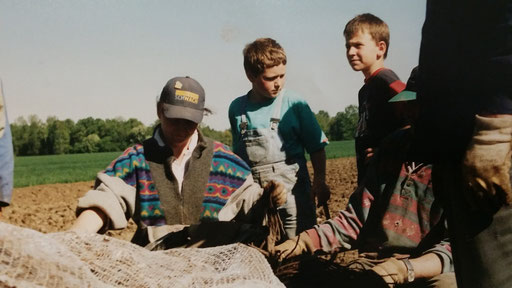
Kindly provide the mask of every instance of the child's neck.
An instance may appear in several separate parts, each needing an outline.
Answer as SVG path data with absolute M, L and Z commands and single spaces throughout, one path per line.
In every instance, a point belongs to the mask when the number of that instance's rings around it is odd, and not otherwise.
M 260 94 L 253 88 L 248 94 L 249 101 L 253 102 L 254 103 L 262 103 L 270 100 L 273 98 L 265 97 L 265 96 Z
M 191 142 L 192 138 L 191 136 L 190 138 L 180 143 L 172 143 L 169 145 L 173 152 L 173 156 L 178 160 L 179 160 L 180 162 L 183 157 L 184 153 L 188 148 Z
M 366 69 L 362 70 L 362 72 L 364 75 L 365 79 L 367 79 L 371 77 L 376 71 L 382 68 L 384 68 L 384 63 L 382 60 L 378 60 L 371 66 Z

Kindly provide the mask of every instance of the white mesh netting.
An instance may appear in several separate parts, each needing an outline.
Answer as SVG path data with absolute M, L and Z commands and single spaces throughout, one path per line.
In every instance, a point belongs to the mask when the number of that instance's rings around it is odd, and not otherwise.
M 137 245 L 110 237 L 96 234 L 78 234 L 71 232 L 64 232 L 44 234 L 36 231 L 0 222 L 0 287 L 285 287 L 274 274 L 265 258 L 257 250 L 241 244 L 235 244 L 210 248 L 184 248 L 161 251 L 149 251 Z

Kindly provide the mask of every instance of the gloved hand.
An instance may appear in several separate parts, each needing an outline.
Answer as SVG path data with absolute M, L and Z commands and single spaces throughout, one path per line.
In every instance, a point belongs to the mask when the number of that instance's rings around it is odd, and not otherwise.
M 512 120 L 512 117 L 494 118 L 476 115 L 475 124 L 475 132 L 466 153 L 464 161 L 464 177 L 472 189 L 473 193 L 470 197 L 470 201 L 477 205 L 481 205 L 482 200 L 493 203 L 499 207 L 504 204 L 512 205 L 512 191 L 509 172 L 511 165 Z
M 406 280 L 408 276 L 406 264 L 401 261 L 394 258 L 390 258 L 390 259 L 373 267 L 371 270 L 378 274 L 386 283 L 391 288 L 398 284 L 402 284 L 406 283 Z
M 270 194 L 271 200 L 275 208 L 282 206 L 286 203 L 287 199 L 287 189 L 286 189 L 284 184 L 280 183 L 281 182 L 270 181 L 263 189 L 267 191 L 270 190 Z
M 313 247 L 311 239 L 306 232 L 302 232 L 297 236 L 291 239 L 287 240 L 274 248 L 273 255 L 277 257 L 280 261 L 307 253 L 311 254 L 314 252 L 312 247 Z

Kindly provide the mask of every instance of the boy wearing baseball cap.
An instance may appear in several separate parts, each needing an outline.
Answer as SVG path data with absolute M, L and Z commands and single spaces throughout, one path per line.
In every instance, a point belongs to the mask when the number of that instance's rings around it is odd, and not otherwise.
M 160 123 L 155 129 L 152 137 L 127 149 L 103 171 L 97 174 L 95 187 L 79 199 L 77 210 L 78 217 L 71 230 L 86 232 L 104 232 L 109 229 L 122 229 L 126 227 L 130 218 L 137 224 L 137 230 L 131 241 L 143 246 L 156 240 L 168 233 L 192 224 L 213 221 L 227 221 L 242 219 L 247 222 L 256 221 L 253 216 L 257 201 L 263 193 L 263 189 L 253 181 L 249 167 L 225 145 L 203 136 L 198 129 L 204 115 L 205 93 L 201 85 L 195 80 L 189 77 L 175 77 L 168 81 L 164 87 L 157 103 L 157 113 Z M 280 184 L 270 193 L 277 206 L 284 202 L 286 193 Z

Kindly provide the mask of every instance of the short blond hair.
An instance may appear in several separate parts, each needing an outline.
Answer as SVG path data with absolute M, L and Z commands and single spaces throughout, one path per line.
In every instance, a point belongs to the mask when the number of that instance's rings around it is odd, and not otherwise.
M 243 51 L 244 59 L 244 68 L 246 72 L 254 76 L 258 76 L 262 74 L 266 68 L 269 68 L 283 64 L 286 65 L 287 60 L 285 51 L 278 42 L 273 39 L 269 38 L 259 38 L 254 41 L 246 45 Z
M 390 34 L 388 25 L 382 20 L 376 16 L 372 14 L 368 13 L 364 13 L 356 16 L 347 23 L 343 32 L 345 39 L 348 40 L 355 36 L 358 33 L 362 31 L 367 31 L 376 43 L 383 41 L 386 45 L 386 50 L 384 54 L 384 58 L 386 59 L 389 48 Z

